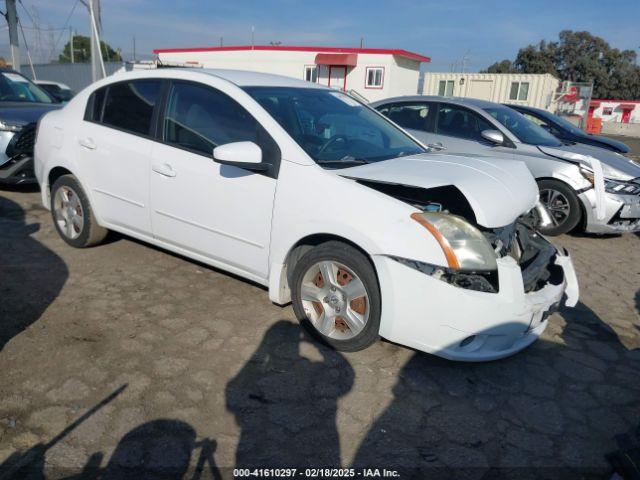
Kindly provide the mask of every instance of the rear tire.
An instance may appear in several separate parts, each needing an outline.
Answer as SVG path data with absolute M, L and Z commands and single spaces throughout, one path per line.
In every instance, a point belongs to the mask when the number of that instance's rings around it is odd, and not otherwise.
M 540 193 L 540 200 L 548 211 L 552 219 L 553 223 L 551 226 L 539 228 L 540 232 L 546 235 L 555 236 L 563 234 L 571 231 L 579 224 L 582 218 L 582 211 L 580 205 L 580 201 L 572 188 L 563 182 L 557 180 L 547 179 L 537 181 Z
M 356 351 L 364 349 L 377 341 L 380 326 L 381 298 L 376 273 L 370 261 L 363 253 L 351 246 L 337 241 L 330 241 L 313 248 L 302 255 L 295 265 L 291 282 L 292 302 L 294 311 L 301 324 L 314 336 L 326 344 L 340 351 Z
M 51 189 L 51 212 L 55 227 L 62 239 L 68 244 L 77 248 L 84 248 L 96 245 L 102 242 L 109 231 L 98 224 L 85 192 L 76 178 L 72 175 L 63 175 L 56 180 Z

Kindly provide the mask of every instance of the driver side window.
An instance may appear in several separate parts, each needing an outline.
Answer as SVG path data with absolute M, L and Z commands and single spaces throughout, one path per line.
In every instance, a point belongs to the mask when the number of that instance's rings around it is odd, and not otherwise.
M 466 108 L 455 105 L 445 104 L 441 104 L 439 108 L 437 120 L 437 133 L 476 141 L 484 141 L 481 132 L 485 130 L 494 129 L 496 128 L 480 116 Z
M 170 91 L 163 123 L 163 139 L 167 143 L 199 153 L 210 157 L 214 148 L 220 145 L 234 142 L 247 141 L 258 143 L 258 133 L 261 127 L 258 123 L 246 110 L 225 94 L 203 85 L 187 83 L 174 83 Z

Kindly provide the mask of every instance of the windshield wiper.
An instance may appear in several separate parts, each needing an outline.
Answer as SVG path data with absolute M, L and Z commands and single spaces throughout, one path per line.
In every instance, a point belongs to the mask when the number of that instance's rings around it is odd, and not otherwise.
M 349 156 L 345 156 L 338 160 L 317 160 L 316 163 L 321 164 L 367 164 L 371 162 L 369 162 L 363 159 L 357 159 L 353 157 Z

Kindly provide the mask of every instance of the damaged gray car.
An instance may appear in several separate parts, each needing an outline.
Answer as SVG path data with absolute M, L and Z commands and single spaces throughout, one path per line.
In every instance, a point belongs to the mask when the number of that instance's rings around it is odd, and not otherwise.
M 539 227 L 546 235 L 559 235 L 578 228 L 590 233 L 616 233 L 640 231 L 640 165 L 617 153 L 588 145 L 565 144 L 545 130 L 516 111 L 503 105 L 476 99 L 427 96 L 405 96 L 375 102 L 371 105 L 433 150 L 445 153 L 487 156 L 524 161 L 538 182 L 540 199 L 550 213 L 551 223 Z

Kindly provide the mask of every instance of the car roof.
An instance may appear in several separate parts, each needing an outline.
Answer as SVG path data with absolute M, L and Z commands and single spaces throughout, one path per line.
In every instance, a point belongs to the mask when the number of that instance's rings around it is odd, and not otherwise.
M 375 106 L 393 102 L 429 101 L 434 102 L 446 102 L 452 104 L 467 106 L 473 106 L 480 109 L 485 108 L 497 107 L 502 106 L 501 104 L 473 98 L 452 97 L 425 95 L 414 95 L 410 96 L 394 97 L 370 103 Z
M 521 110 L 538 113 L 541 114 L 546 114 L 550 115 L 550 112 L 546 111 L 546 110 L 529 106 L 525 105 L 520 105 L 504 104 L 505 106 L 519 110 Z
M 327 88 L 319 84 L 280 75 L 249 71 L 220 69 L 214 69 L 204 68 L 197 71 L 222 78 L 241 87 L 252 86 L 269 86 L 288 87 L 311 88 Z
M 63 83 L 55 81 L 37 79 L 33 81 L 38 85 L 56 85 L 63 89 L 67 89 L 71 90 L 69 86 Z
M 118 78 L 135 78 L 168 77 L 175 78 L 177 73 L 184 72 L 186 78 L 193 78 L 193 74 L 202 74 L 214 76 L 227 81 L 239 87 L 257 86 L 311 88 L 326 89 L 329 87 L 285 76 L 272 74 L 249 71 L 224 69 L 181 67 L 165 67 L 156 69 L 136 70 L 118 73 L 106 78 L 109 82 L 118 80 Z

